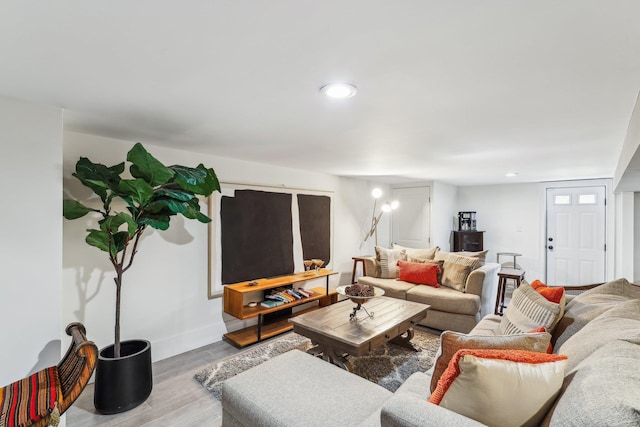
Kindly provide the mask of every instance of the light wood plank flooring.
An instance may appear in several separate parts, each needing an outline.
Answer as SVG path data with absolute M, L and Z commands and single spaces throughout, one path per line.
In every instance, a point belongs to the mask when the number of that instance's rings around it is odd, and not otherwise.
M 225 341 L 221 341 L 157 362 L 153 364 L 153 390 L 148 400 L 136 408 L 120 414 L 110 415 L 101 415 L 96 413 L 93 403 L 93 384 L 89 385 L 74 404 L 66 413 L 66 423 L 67 427 L 110 426 L 126 427 L 179 426 L 183 427 L 207 426 L 216 427 L 221 425 L 222 408 L 220 402 L 216 399 L 193 378 L 194 374 L 221 359 L 241 351 Z

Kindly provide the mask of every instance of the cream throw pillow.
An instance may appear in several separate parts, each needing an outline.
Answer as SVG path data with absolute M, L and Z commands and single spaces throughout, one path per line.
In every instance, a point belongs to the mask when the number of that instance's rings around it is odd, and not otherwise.
M 486 256 L 488 252 L 488 250 L 482 250 L 484 251 L 472 252 L 466 251 L 454 252 L 455 256 L 456 255 L 471 257 L 478 258 L 480 261 L 480 265 L 484 265 L 486 261 Z
M 452 331 L 444 331 L 440 337 L 441 342 L 439 350 L 435 357 L 434 369 L 431 379 L 431 392 L 435 390 L 438 381 L 446 369 L 450 361 L 456 352 L 462 349 L 490 349 L 513 350 L 524 350 L 538 352 L 546 352 L 551 339 L 551 334 L 546 332 L 528 333 L 509 335 L 496 335 L 492 336 L 470 335 Z
M 560 303 L 550 302 L 524 281 L 513 293 L 512 298 L 501 320 L 498 330 L 501 335 L 524 333 L 540 327 L 543 327 L 552 334 L 555 327 L 563 316 L 566 299 L 564 294 Z
M 551 407 L 562 386 L 567 362 L 567 356 L 515 350 L 470 350 L 464 349 L 455 354 L 436 389 L 428 401 L 492 427 L 537 426 Z
M 399 271 L 396 263 L 401 260 L 406 260 L 406 252 L 403 250 L 394 250 L 383 248 L 376 246 L 375 248 L 377 261 L 377 265 L 380 270 L 379 278 L 389 278 L 396 279 L 399 275 Z
M 446 257 L 443 268 L 442 285 L 465 293 L 467 278 L 471 272 L 480 266 L 480 262 L 478 258 L 474 258 L 455 255 L 451 253 Z
M 405 250 L 407 258 L 421 259 L 426 260 L 433 260 L 436 254 L 440 249 L 438 246 L 424 249 L 412 248 L 405 247 L 394 243 L 391 248 L 394 250 Z

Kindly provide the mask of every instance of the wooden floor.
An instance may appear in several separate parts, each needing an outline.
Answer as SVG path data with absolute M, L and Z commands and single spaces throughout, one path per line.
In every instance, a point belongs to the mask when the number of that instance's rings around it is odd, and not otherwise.
M 179 426 L 183 427 L 198 426 L 216 427 L 221 425 L 222 408 L 220 402 L 216 399 L 200 384 L 193 378 L 194 374 L 207 367 L 218 360 L 237 353 L 241 351 L 224 341 L 221 341 L 153 364 L 153 390 L 148 400 L 136 408 L 124 413 L 112 415 L 101 415 L 96 413 L 93 403 L 93 384 L 89 385 L 75 403 L 66 413 L 66 423 L 67 427 L 100 426 L 115 426 L 124 427 Z

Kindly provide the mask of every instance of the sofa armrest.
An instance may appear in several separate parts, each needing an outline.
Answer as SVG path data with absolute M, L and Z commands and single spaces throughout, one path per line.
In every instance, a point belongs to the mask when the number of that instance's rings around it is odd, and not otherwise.
M 498 283 L 498 274 L 501 268 L 500 264 L 496 263 L 485 263 L 484 265 L 472 272 L 469 276 L 467 283 L 467 293 L 473 293 L 481 297 L 480 319 L 488 314 L 493 314 L 495 309 L 495 305 Z M 471 286 L 472 292 L 469 291 L 469 277 L 475 282 Z M 480 277 L 482 277 L 482 282 L 480 282 Z M 471 276 L 475 274 L 473 278 Z
M 495 268 L 496 270 L 495 274 L 497 279 L 497 272 L 499 269 L 499 264 L 495 263 L 486 263 L 478 268 L 472 271 L 467 278 L 465 292 L 480 296 L 482 296 L 484 284 L 486 283 L 487 276 L 490 276 Z
M 386 427 L 412 427 L 416 426 L 433 427 L 449 426 L 458 427 L 476 427 L 485 425 L 476 421 L 439 406 L 428 402 L 427 396 L 421 397 L 406 394 L 406 392 L 392 397 L 384 403 L 381 412 L 381 426 Z

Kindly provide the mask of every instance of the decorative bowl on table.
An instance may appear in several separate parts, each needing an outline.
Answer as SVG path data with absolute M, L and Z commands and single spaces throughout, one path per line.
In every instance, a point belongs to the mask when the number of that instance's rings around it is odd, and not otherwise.
M 382 289 L 374 286 L 368 285 L 355 284 L 351 285 L 340 286 L 336 288 L 336 292 L 341 295 L 348 297 L 351 301 L 357 304 L 363 304 L 370 300 L 370 299 L 384 295 L 385 291 Z

